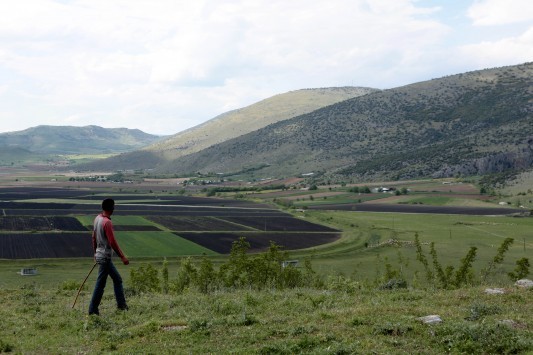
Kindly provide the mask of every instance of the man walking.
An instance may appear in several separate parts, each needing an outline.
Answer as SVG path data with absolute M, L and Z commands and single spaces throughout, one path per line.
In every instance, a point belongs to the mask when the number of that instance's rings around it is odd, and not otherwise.
M 95 286 L 89 308 L 89 314 L 99 315 L 99 307 L 104 291 L 106 285 L 107 277 L 110 276 L 113 282 L 115 296 L 118 309 L 123 310 L 128 310 L 123 289 L 122 279 L 118 271 L 112 262 L 111 258 L 113 249 L 121 259 L 124 265 L 128 265 L 129 261 L 120 248 L 115 238 L 114 233 L 113 226 L 110 218 L 114 211 L 114 199 L 109 198 L 102 201 L 102 212 L 95 218 L 92 237 L 92 241 L 95 261 L 99 266 L 99 270 Z

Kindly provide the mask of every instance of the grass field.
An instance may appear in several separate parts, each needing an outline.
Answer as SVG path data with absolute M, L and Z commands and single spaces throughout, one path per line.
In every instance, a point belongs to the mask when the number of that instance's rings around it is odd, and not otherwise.
M 122 232 L 117 234 L 117 239 L 123 250 L 127 250 L 127 255 L 132 258 L 141 257 L 173 257 L 191 255 L 216 255 L 216 253 L 199 245 L 179 237 L 172 233 L 168 232 Z
M 76 291 L 61 287 L 47 291 L 30 285 L 18 290 L 0 290 L 3 305 L 0 309 L 0 351 L 6 352 L 36 354 L 61 353 L 204 354 L 208 353 L 227 354 L 353 354 L 357 353 L 370 354 L 412 353 L 429 354 L 458 353 L 479 354 L 525 353 L 533 349 L 531 334 L 532 293 L 525 290 L 510 290 L 504 295 L 486 295 L 480 287 L 448 291 L 422 290 L 401 290 L 383 291 L 363 288 L 350 292 L 332 289 L 327 291 L 311 289 L 256 291 L 243 290 L 203 294 L 191 290 L 182 294 L 162 294 L 152 293 L 128 297 L 130 311 L 116 312 L 112 296 L 104 296 L 100 317 L 86 315 L 91 290 L 83 291 L 74 310 L 71 308 Z M 433 325 L 422 324 L 417 318 L 437 313 L 444 323 Z
M 409 279 L 413 277 L 415 271 L 419 270 L 420 265 L 416 262 L 415 249 L 411 244 L 400 247 L 380 244 L 393 238 L 402 241 L 412 242 L 417 232 L 422 243 L 434 242 L 441 262 L 446 265 L 458 265 L 460 258 L 464 257 L 471 246 L 478 247 L 478 258 L 474 265 L 475 269 L 479 270 L 486 265 L 496 253 L 498 248 L 505 238 L 509 237 L 516 240 L 508 252 L 504 267 L 511 270 L 515 260 L 524 257 L 529 257 L 533 252 L 533 218 L 442 215 L 342 212 L 338 211 L 322 212 L 309 211 L 304 214 L 309 220 L 344 229 L 344 238 L 335 243 L 308 251 L 293 252 L 295 256 L 303 257 L 308 256 L 312 257 L 313 263 L 322 273 L 341 273 L 363 279 L 373 278 L 383 267 L 383 262 L 386 258 L 397 267 L 403 266 L 403 271 Z M 399 257 L 408 261 L 408 266 L 400 265 Z M 426 253 L 430 252 L 426 244 Z

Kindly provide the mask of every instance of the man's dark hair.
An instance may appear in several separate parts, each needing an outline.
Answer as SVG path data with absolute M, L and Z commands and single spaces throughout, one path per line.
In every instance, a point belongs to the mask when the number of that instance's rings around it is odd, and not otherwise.
M 107 211 L 112 211 L 114 210 L 114 206 L 115 204 L 114 200 L 110 198 L 107 198 L 103 200 L 102 205 L 102 210 Z

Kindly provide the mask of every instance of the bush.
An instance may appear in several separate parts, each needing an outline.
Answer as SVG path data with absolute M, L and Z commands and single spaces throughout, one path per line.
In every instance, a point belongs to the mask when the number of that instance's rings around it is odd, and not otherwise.
M 283 261 L 288 260 L 288 253 L 281 251 L 281 247 L 272 242 L 267 252 L 253 256 L 246 254 L 251 246 L 244 237 L 234 242 L 227 262 L 221 265 L 217 273 L 210 259 L 205 255 L 197 267 L 190 257 L 182 259 L 177 274 L 177 278 L 173 281 L 168 281 L 168 268 L 166 259 L 163 263 L 162 280 L 158 278 L 158 272 L 152 265 L 145 265 L 130 271 L 130 282 L 134 293 L 168 291 L 176 293 L 181 293 L 193 287 L 202 293 L 209 293 L 223 287 L 234 289 L 245 288 L 251 288 L 259 290 L 268 288 L 279 289 L 302 287 L 320 287 L 322 283 L 312 268 L 310 262 L 306 259 L 303 269 L 292 265 L 283 266 Z
M 193 278 L 195 278 L 197 271 L 190 257 L 181 260 L 177 275 L 177 279 L 173 282 L 172 287 L 172 291 L 177 293 L 181 293 L 188 288 L 189 288 L 192 283 Z
M 151 264 L 143 265 L 136 269 L 131 269 L 130 274 L 130 280 L 131 286 L 134 291 L 138 293 L 151 292 L 156 292 L 160 291 L 160 281 L 158 277 L 158 271 Z
M 528 258 L 522 258 L 516 261 L 516 267 L 514 271 L 513 272 L 509 272 L 508 275 L 511 279 L 512 281 L 516 281 L 520 279 L 525 278 L 529 273 L 529 269 L 530 265 L 529 260 Z

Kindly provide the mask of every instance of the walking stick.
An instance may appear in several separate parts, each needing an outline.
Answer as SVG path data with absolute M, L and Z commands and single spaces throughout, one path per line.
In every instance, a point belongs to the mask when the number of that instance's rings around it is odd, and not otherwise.
M 72 306 L 72 308 L 74 308 L 79 295 L 85 283 L 90 275 L 96 266 L 97 264 L 98 263 L 94 263 L 94 264 L 84 280 L 81 285 L 77 293 L 76 297 Z

